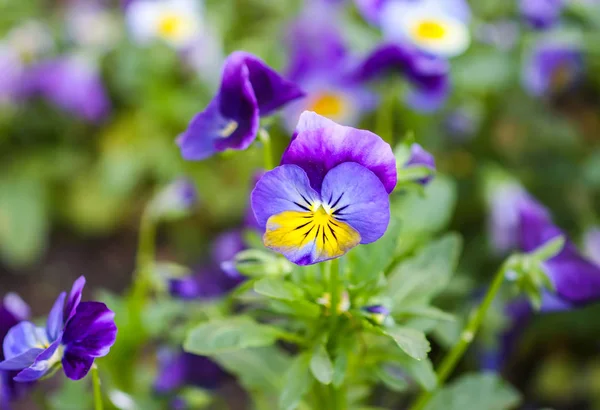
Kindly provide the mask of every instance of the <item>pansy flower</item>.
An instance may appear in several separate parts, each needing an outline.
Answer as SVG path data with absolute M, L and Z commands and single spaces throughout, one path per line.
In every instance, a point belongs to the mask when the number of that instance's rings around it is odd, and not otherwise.
M 433 172 L 436 170 L 435 160 L 432 154 L 426 151 L 421 145 L 417 143 L 413 143 L 411 146 L 409 158 L 403 167 L 406 168 L 421 166 L 427 168 Z M 418 180 L 417 182 L 422 185 L 426 185 L 433 179 L 433 175 L 429 175 L 425 177 Z
M 378 136 L 368 131 L 342 126 L 312 112 L 305 112 L 301 116 L 295 133 L 281 160 L 281 165 L 266 173 L 258 182 L 251 195 L 252 206 L 257 220 L 264 232 L 263 240 L 266 246 L 282 254 L 291 261 L 299 265 L 307 265 L 339 257 L 357 245 L 374 242 L 385 233 L 390 219 L 389 193 L 395 188 L 397 180 L 396 161 L 390 146 Z
M 209 104 L 206 109 L 194 117 L 186 130 L 177 140 L 184 160 L 201 160 L 227 149 L 244 150 L 253 142 L 257 135 L 260 117 L 269 115 L 291 101 L 304 96 L 303 92 L 293 83 L 285 79 L 254 55 L 240 51 L 231 54 L 225 61 L 220 88 L 217 94 Z
M 385 41 L 402 44 L 407 42 L 431 54 L 447 57 L 459 55 L 467 49 L 470 43 L 470 36 L 467 24 L 470 18 L 470 9 L 465 0 L 356 0 L 359 11 L 371 22 L 381 27 Z
M 20 371 L 13 380 L 20 382 L 29 382 L 39 379 L 55 368 L 61 365 L 67 377 L 73 380 L 79 380 L 86 376 L 94 362 L 95 358 L 107 355 L 116 338 L 117 329 L 114 320 L 114 313 L 101 302 L 81 302 L 82 292 L 86 279 L 82 276 L 75 281 L 68 297 L 65 292 L 60 294 L 51 310 L 45 327 L 38 327 L 29 321 L 24 321 L 10 329 L 4 340 L 4 361 L 0 362 L 0 370 Z
M 5 295 L 0 304 L 0 341 L 5 338 L 10 329 L 22 321 L 27 320 L 30 315 L 30 310 L 28 305 L 17 295 L 13 293 Z M 0 409 L 9 409 L 9 402 L 18 397 L 22 389 L 11 379 L 16 376 L 16 372 L 5 371 L 0 371 Z M 5 359 L 2 349 L 0 349 L 0 362 Z
M 287 77 L 299 85 L 307 93 L 306 97 L 289 104 L 283 111 L 286 126 L 291 132 L 297 123 L 300 115 L 304 110 L 312 111 L 341 124 L 353 126 L 357 124 L 363 113 L 371 111 L 376 107 L 378 100 L 377 95 L 366 87 L 365 83 L 352 77 L 352 69 L 357 63 L 347 48 L 339 28 L 340 9 L 337 5 L 318 1 L 309 3 L 300 16 L 289 28 L 287 43 L 290 53 L 290 62 L 287 72 Z
M 388 71 L 399 73 L 410 83 L 411 89 L 407 97 L 407 103 L 413 108 L 420 111 L 431 111 L 440 107 L 445 101 L 450 91 L 449 76 L 450 67 L 448 61 L 442 58 L 430 55 L 421 51 L 410 45 L 390 44 L 385 44 L 378 47 L 367 56 L 355 70 L 354 74 L 356 81 L 366 81 L 379 78 Z
M 584 65 L 583 55 L 580 49 L 573 45 L 544 41 L 535 45 L 525 62 L 523 73 L 523 83 L 526 89 L 531 95 L 538 96 L 550 93 L 563 91 L 573 85 L 579 80 L 583 73 Z
M 202 30 L 202 10 L 200 6 L 201 2 L 193 0 L 133 0 L 127 3 L 125 11 L 129 29 L 134 39 L 141 44 L 146 44 L 156 39 L 160 39 L 177 48 L 187 47 L 197 39 Z
M 565 0 L 519 0 L 519 6 L 520 14 L 527 23 L 534 28 L 539 29 L 548 29 L 555 25 L 560 19 L 562 11 L 565 5 Z

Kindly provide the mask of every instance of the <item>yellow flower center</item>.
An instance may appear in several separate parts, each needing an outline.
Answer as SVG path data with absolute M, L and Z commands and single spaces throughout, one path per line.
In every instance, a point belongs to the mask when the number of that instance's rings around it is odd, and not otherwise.
M 167 14 L 161 18 L 158 25 L 158 30 L 161 35 L 167 38 L 171 38 L 177 36 L 181 31 L 183 27 L 184 22 L 182 16 L 174 14 Z
M 319 95 L 314 101 L 309 109 L 320 115 L 327 117 L 337 117 L 343 114 L 347 110 L 346 103 L 342 97 L 338 94 L 333 93 L 329 92 L 326 92 Z
M 230 136 L 236 131 L 238 127 L 238 123 L 236 121 L 232 120 L 221 130 L 220 135 L 221 137 L 226 138 Z
M 414 33 L 417 38 L 423 40 L 437 40 L 441 39 L 445 36 L 447 31 L 445 27 L 440 23 L 434 20 L 422 20 L 415 28 Z

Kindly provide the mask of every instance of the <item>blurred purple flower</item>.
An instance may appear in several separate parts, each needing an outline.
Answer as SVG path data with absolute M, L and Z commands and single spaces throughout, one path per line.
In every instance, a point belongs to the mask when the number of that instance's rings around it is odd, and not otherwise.
M 411 147 L 410 156 L 408 160 L 403 167 L 408 168 L 415 166 L 422 166 L 434 171 L 436 170 L 435 160 L 432 154 L 423 149 L 422 146 L 417 143 L 413 143 Z M 419 179 L 417 182 L 422 185 L 427 185 L 433 178 L 433 174 L 426 177 Z
M 529 25 L 536 29 L 547 29 L 555 25 L 560 20 L 561 14 L 565 4 L 564 0 L 519 0 L 519 9 L 522 17 Z
M 584 240 L 585 255 L 597 265 L 600 266 L 600 227 L 593 227 L 587 231 L 585 235 Z
M 439 10 L 465 22 L 469 22 L 471 15 L 470 8 L 466 0 L 354 0 L 358 10 L 369 23 L 376 25 L 381 24 L 381 18 L 386 12 L 385 8 L 399 6 L 405 10 L 410 10 L 411 8 L 418 7 L 428 6 Z
M 177 140 L 183 158 L 187 160 L 202 160 L 227 149 L 244 150 L 253 142 L 257 135 L 260 117 L 269 115 L 291 101 L 305 95 L 295 84 L 285 79 L 254 55 L 237 50 L 227 58 L 224 65 L 220 89 L 218 93 L 204 110 L 193 118 L 187 129 Z
M 226 232 L 218 236 L 213 243 L 210 263 L 199 268 L 191 275 L 180 278 L 173 278 L 169 280 L 169 290 L 171 295 L 187 300 L 199 299 L 211 299 L 221 296 L 237 286 L 245 279 L 229 262 L 234 258 L 236 254 L 246 248 L 241 232 L 236 230 Z
M 0 306 L 0 341 L 3 341 L 10 329 L 19 323 L 28 319 L 30 315 L 30 310 L 28 305 L 17 295 L 13 293 L 5 295 Z M 0 371 L 0 409 L 9 409 L 9 403 L 23 393 L 23 386 L 16 383 L 13 380 L 17 373 L 8 371 Z M 6 360 L 3 352 L 0 348 L 0 361 Z
M 183 387 L 190 386 L 208 389 L 216 389 L 226 379 L 227 375 L 218 365 L 207 357 L 194 355 L 180 351 L 176 351 L 168 349 L 161 349 L 158 354 L 158 376 L 154 383 L 154 387 L 155 391 L 161 394 L 166 394 L 175 392 Z
M 26 92 L 30 95 L 39 95 L 66 111 L 92 122 L 98 122 L 105 118 L 110 110 L 110 102 L 100 76 L 94 67 L 81 59 L 72 57 L 64 57 L 38 63 L 29 68 L 25 74 L 25 82 Z
M 117 330 L 114 320 L 114 313 L 101 302 L 80 302 L 85 281 L 83 276 L 75 281 L 68 298 L 65 292 L 60 294 L 48 316 L 46 327 L 37 327 L 31 322 L 23 321 L 10 329 L 3 342 L 4 361 L 0 362 L 0 370 L 10 370 L 19 371 L 14 380 L 20 382 L 28 382 L 38 380 L 54 368 L 61 365 L 67 377 L 73 380 L 79 380 L 86 376 L 94 362 L 95 358 L 107 355 L 116 338 Z
M 163 218 L 177 218 L 186 215 L 198 201 L 198 194 L 193 182 L 186 178 L 178 178 L 162 189 L 151 202 L 150 209 L 153 217 L 158 219 Z
M 443 123 L 445 130 L 454 141 L 463 142 L 472 139 L 477 131 L 478 127 L 478 120 L 474 114 L 464 109 L 455 109 L 447 115 Z
M 579 49 L 571 45 L 541 42 L 533 47 L 529 56 L 526 61 L 523 71 L 523 81 L 525 89 L 531 94 L 535 96 L 540 96 L 549 93 L 562 91 L 572 86 L 579 80 L 583 73 L 584 66 L 583 55 Z
M 408 96 L 408 104 L 417 110 L 430 111 L 437 109 L 445 102 L 449 92 L 449 63 L 444 59 L 426 54 L 408 45 L 389 44 L 380 46 L 375 50 L 359 65 L 354 74 L 356 81 L 364 81 L 381 77 L 384 72 L 395 71 L 404 76 L 414 88 Z
M 348 51 L 339 29 L 339 8 L 334 5 L 321 2 L 310 2 L 300 16 L 290 27 L 287 38 L 288 49 L 291 53 L 288 74 L 288 78 L 298 84 L 307 94 L 306 98 L 293 102 L 284 111 L 287 130 L 293 130 L 302 112 L 306 110 L 315 112 L 345 125 L 356 125 L 362 113 L 375 109 L 377 102 L 376 94 L 367 89 L 364 84 L 351 78 L 351 69 L 355 62 Z
M 0 104 L 5 103 L 12 102 L 17 99 L 20 94 L 22 81 L 22 76 L 24 67 L 17 53 L 6 45 L 0 44 Z

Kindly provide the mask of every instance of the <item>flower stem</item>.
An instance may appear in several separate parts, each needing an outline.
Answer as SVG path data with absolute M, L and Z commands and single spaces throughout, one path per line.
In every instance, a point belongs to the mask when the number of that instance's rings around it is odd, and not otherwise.
M 326 269 L 328 269 L 329 277 L 330 308 L 330 334 L 334 333 L 337 320 L 338 312 L 338 306 L 340 302 L 339 285 L 339 262 L 336 258 L 326 262 Z
M 475 336 L 504 280 L 506 268 L 504 264 L 496 274 L 482 302 L 475 311 L 472 312 L 466 326 L 461 333 L 459 341 L 446 356 L 442 362 L 437 372 L 438 390 L 452 373 L 458 363 L 471 343 Z M 427 404 L 433 395 L 434 391 L 424 391 L 409 410 L 422 410 Z
M 101 388 L 101 383 L 100 378 L 98 372 L 98 368 L 96 364 L 93 364 L 92 369 L 91 367 L 92 378 L 94 397 L 94 410 L 103 410 L 104 406 L 103 407 L 103 402 Z
M 273 161 L 272 144 L 270 136 L 268 132 L 262 127 L 258 132 L 259 138 L 263 145 L 264 165 L 265 170 L 269 170 L 274 169 L 275 165 Z

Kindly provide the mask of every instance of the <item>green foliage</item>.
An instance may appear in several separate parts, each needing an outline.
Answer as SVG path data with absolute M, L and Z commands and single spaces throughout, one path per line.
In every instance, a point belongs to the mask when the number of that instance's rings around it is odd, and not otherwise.
M 414 329 L 399 327 L 394 327 L 385 330 L 384 333 L 393 339 L 402 350 L 411 357 L 417 360 L 421 360 L 427 357 L 427 353 L 431 350 L 430 345 L 426 338 L 424 333 Z
M 310 360 L 310 369 L 314 377 L 321 383 L 327 385 L 331 383 L 333 379 L 334 371 L 333 365 L 330 358 L 324 345 L 318 344 L 314 350 L 312 356 Z
M 307 393 L 312 383 L 312 379 L 310 369 L 311 357 L 309 353 L 305 353 L 297 356 L 292 363 L 284 377 L 284 387 L 279 398 L 279 410 L 292 410 L 297 408 L 301 401 L 303 396 Z

